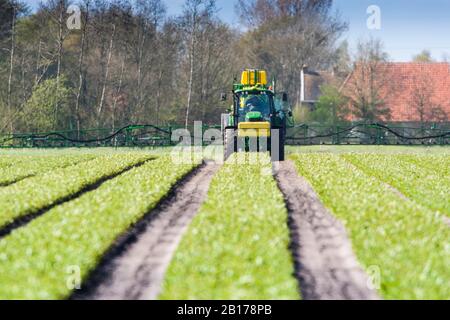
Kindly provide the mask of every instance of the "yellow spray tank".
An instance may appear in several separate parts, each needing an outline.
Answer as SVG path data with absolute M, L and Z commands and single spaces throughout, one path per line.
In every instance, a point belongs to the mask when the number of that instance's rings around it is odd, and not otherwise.
M 263 86 L 267 85 L 267 75 L 266 71 L 262 70 L 252 69 L 247 69 L 242 72 L 241 80 L 241 84 L 245 86 L 250 86 L 263 85 Z

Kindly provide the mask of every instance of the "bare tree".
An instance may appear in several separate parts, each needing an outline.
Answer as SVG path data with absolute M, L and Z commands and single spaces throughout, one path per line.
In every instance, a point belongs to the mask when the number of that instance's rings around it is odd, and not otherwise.
M 161 110 L 164 104 L 168 105 L 173 97 L 166 93 L 171 90 L 172 83 L 176 77 L 176 73 L 179 49 L 181 36 L 177 29 L 177 24 L 173 21 L 168 21 L 164 26 L 160 34 L 157 39 L 157 43 L 159 50 L 157 60 L 156 69 L 155 95 L 155 119 L 156 125 L 160 125 L 161 121 Z
M 62 73 L 62 67 L 64 51 L 64 42 L 71 31 L 66 28 L 66 10 L 70 3 L 68 0 L 48 0 L 48 1 L 41 3 L 41 11 L 45 13 L 45 17 L 51 22 L 51 37 L 55 44 L 53 52 L 48 52 L 51 56 L 50 63 L 56 63 L 56 73 L 55 75 L 57 87 L 59 91 L 60 80 Z M 59 99 L 55 100 L 53 123 L 54 129 L 58 128 L 59 108 Z M 47 24 L 47 21 L 43 21 L 44 24 Z
M 135 10 L 136 14 L 135 21 L 135 39 L 132 44 L 133 51 L 135 57 L 137 73 L 136 90 L 136 110 L 143 111 L 149 99 L 149 91 L 147 87 L 150 82 L 150 76 L 155 67 L 155 63 L 158 55 L 157 51 L 161 49 L 157 45 L 158 28 L 162 20 L 165 13 L 165 7 L 160 0 L 137 0 L 135 3 Z
M 335 51 L 335 42 L 348 26 L 341 22 L 339 15 L 334 15 L 330 13 L 332 3 L 328 0 L 255 0 L 248 1 L 240 0 L 237 8 L 242 20 L 252 30 L 243 37 L 241 46 L 249 64 L 270 70 L 272 75 L 278 79 L 278 85 L 295 97 L 298 106 L 301 102 L 301 71 L 305 65 L 314 68 L 331 67 L 329 64 Z
M 8 81 L 7 102 L 7 107 L 9 120 L 10 132 L 14 132 L 13 118 L 12 103 L 12 81 L 14 68 L 15 50 L 15 43 L 16 23 L 17 7 L 16 3 L 12 3 L 12 11 L 11 34 L 11 40 L 10 57 L 10 61 Z
M 332 0 L 239 0 L 236 6 L 238 12 L 243 23 L 251 28 L 255 28 L 278 19 L 288 17 L 294 17 L 298 18 L 312 13 L 315 14 L 327 14 L 332 6 Z
M 76 94 L 75 111 L 76 123 L 77 137 L 80 138 L 81 123 L 80 104 L 81 97 L 83 89 L 84 81 L 84 73 L 85 75 L 84 67 L 84 63 L 86 46 L 87 38 L 86 40 L 89 21 L 89 13 L 91 0 L 84 0 L 83 5 L 84 3 L 83 13 L 84 11 L 84 18 L 82 22 L 81 31 L 80 49 L 79 53 L 78 62 L 78 86 Z
M 187 100 L 185 120 L 186 129 L 189 123 L 189 119 L 191 108 L 193 90 L 194 74 L 196 65 L 197 45 L 197 39 L 199 27 L 201 23 L 211 17 L 215 9 L 215 0 L 186 0 L 184 9 L 183 24 L 184 28 L 189 40 L 188 50 L 189 62 L 189 72 L 187 96 Z
M 116 125 L 116 116 L 117 116 L 116 112 L 117 104 L 121 94 L 122 94 L 123 81 L 125 68 L 125 58 L 122 58 L 122 60 L 119 78 L 118 84 L 116 90 L 114 94 L 112 107 L 111 116 L 112 131 L 115 131 Z
M 414 87 L 412 93 L 411 99 L 410 103 L 414 111 L 415 110 L 419 117 L 419 122 L 423 123 L 427 121 L 428 114 L 428 110 L 432 105 L 432 100 L 434 92 L 433 84 L 428 80 L 428 82 L 426 78 L 423 73 L 419 76 L 414 76 Z
M 215 122 L 221 111 L 217 106 L 217 95 L 228 88 L 233 77 L 243 64 L 237 52 L 239 33 L 220 21 L 216 14 L 213 0 L 187 0 L 184 12 L 180 16 L 168 19 L 164 15 L 163 0 L 48 0 L 27 16 L 16 15 L 13 59 L 11 65 L 11 12 L 0 11 L 0 70 L 0 109 L 0 120 L 10 132 L 10 119 L 14 120 L 14 130 L 26 131 L 30 128 L 49 128 L 47 121 L 45 127 L 35 123 L 29 105 L 36 112 L 42 111 L 54 130 L 76 130 L 78 138 L 83 127 L 111 124 L 113 128 L 135 122 L 158 124 L 187 124 L 194 118 Z M 73 2 L 81 4 L 82 30 L 67 30 L 65 9 Z M 59 99 L 59 94 L 46 97 L 45 91 L 49 87 L 53 93 L 64 92 L 64 101 Z M 25 109 L 28 105 L 26 121 L 22 119 Z M 12 0 L 0 0 L 0 5 L 12 2 Z M 13 112 L 8 111 L 8 95 L 10 99 L 9 105 Z
M 353 71 L 345 85 L 345 94 L 349 97 L 351 105 L 351 111 L 357 119 L 366 121 L 389 120 L 390 116 L 390 109 L 386 104 L 387 98 L 395 92 L 395 86 L 390 80 L 387 63 L 388 59 L 387 55 L 383 50 L 383 45 L 380 40 L 371 39 L 368 41 L 360 41 L 358 45 L 357 54 Z
M 111 34 L 109 47 L 107 55 L 107 59 L 104 77 L 103 83 L 100 100 L 97 113 L 98 115 L 98 119 L 100 122 L 105 101 L 105 98 L 106 88 L 109 76 L 110 66 L 112 57 L 112 53 L 114 45 L 115 34 L 116 30 L 116 26 L 117 25 L 113 24 L 111 30 Z
M 195 109 L 192 115 L 206 123 L 213 124 L 219 119 L 222 110 L 210 106 L 217 106 L 217 98 L 229 85 L 235 74 L 240 71 L 239 62 L 239 56 L 236 54 L 235 47 L 231 45 L 223 46 L 224 43 L 231 44 L 236 43 L 237 37 L 228 28 L 226 25 L 219 21 L 213 20 L 204 24 L 199 35 L 199 45 L 198 52 L 199 70 L 197 80 L 194 88 L 197 95 L 196 104 L 200 107 Z
M 410 100 L 410 104 L 414 112 L 418 115 L 420 123 L 424 124 L 425 123 L 435 121 L 448 121 L 447 116 L 445 112 L 439 104 L 439 102 L 435 101 L 435 93 L 436 95 L 435 84 L 429 80 L 434 78 L 431 72 L 425 65 L 421 67 L 420 73 L 419 73 L 413 77 L 413 88 Z
M 65 39 L 67 35 L 64 31 L 65 19 L 64 19 L 66 8 L 66 4 L 64 0 L 59 0 L 57 6 L 56 4 L 56 9 L 57 19 L 56 19 L 58 31 L 57 39 L 56 44 L 57 42 L 57 54 L 56 52 L 57 66 L 56 77 L 57 91 L 58 93 L 60 86 L 60 82 L 62 62 L 63 54 L 63 44 Z M 56 129 L 58 124 L 59 100 L 60 99 L 56 99 L 55 105 L 54 118 L 54 129 Z

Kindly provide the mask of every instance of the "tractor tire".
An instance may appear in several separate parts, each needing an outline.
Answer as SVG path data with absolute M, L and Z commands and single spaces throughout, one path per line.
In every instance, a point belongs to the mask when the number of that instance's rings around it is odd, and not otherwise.
M 224 161 L 226 161 L 233 153 L 237 152 L 236 129 L 225 129 L 224 136 Z
M 285 147 L 286 135 L 284 131 L 285 130 L 281 130 L 280 142 L 279 147 L 279 161 L 285 161 Z
M 279 138 L 279 142 L 277 150 L 278 151 L 278 155 L 274 152 L 272 152 L 273 150 L 270 151 L 272 162 L 286 161 L 285 160 L 285 147 L 286 135 L 285 130 L 281 129 L 280 130 L 279 134 L 280 134 Z M 273 147 L 272 144 L 271 142 L 271 147 Z

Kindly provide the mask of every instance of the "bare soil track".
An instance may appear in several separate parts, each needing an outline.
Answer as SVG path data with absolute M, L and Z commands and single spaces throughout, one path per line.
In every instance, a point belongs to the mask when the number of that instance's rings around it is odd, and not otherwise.
M 296 275 L 299 281 L 303 300 L 338 300 L 359 299 L 364 300 L 379 299 L 377 293 L 369 288 L 369 279 L 358 263 L 344 227 L 337 219 L 333 217 L 321 203 L 314 191 L 305 179 L 298 175 L 293 163 L 288 161 L 279 164 L 278 172 L 276 177 L 280 189 L 284 194 L 289 214 L 289 224 L 291 232 L 291 248 L 295 262 Z
M 178 245 L 184 233 L 206 197 L 211 180 L 218 169 L 218 165 L 212 164 L 204 164 L 192 172 L 173 188 L 170 193 L 155 209 L 150 212 L 133 228 L 127 234 L 122 236 L 106 255 L 79 292 L 75 292 L 70 299 L 109 300 L 143 300 L 156 299 L 160 291 L 165 272 Z

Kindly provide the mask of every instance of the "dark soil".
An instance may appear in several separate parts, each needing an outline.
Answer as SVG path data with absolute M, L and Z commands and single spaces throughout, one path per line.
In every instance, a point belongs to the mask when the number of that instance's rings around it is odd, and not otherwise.
M 291 234 L 291 247 L 294 258 L 296 270 L 296 275 L 298 279 L 303 299 L 310 300 L 364 300 L 379 299 L 377 293 L 370 288 L 369 278 L 360 266 L 352 250 L 352 246 L 342 223 L 332 216 L 322 204 L 312 188 L 304 178 L 299 177 L 293 163 L 289 162 L 279 163 L 279 169 L 276 176 L 279 187 L 285 197 L 289 215 L 289 223 Z
M 214 164 L 204 164 L 189 175 L 173 188 L 171 192 L 155 209 L 150 212 L 129 232 L 120 238 L 91 275 L 87 282 L 83 285 L 82 290 L 74 293 L 71 299 L 96 300 L 143 300 L 156 299 L 159 294 L 166 270 L 179 243 L 184 233 L 206 197 L 211 180 L 219 167 Z

